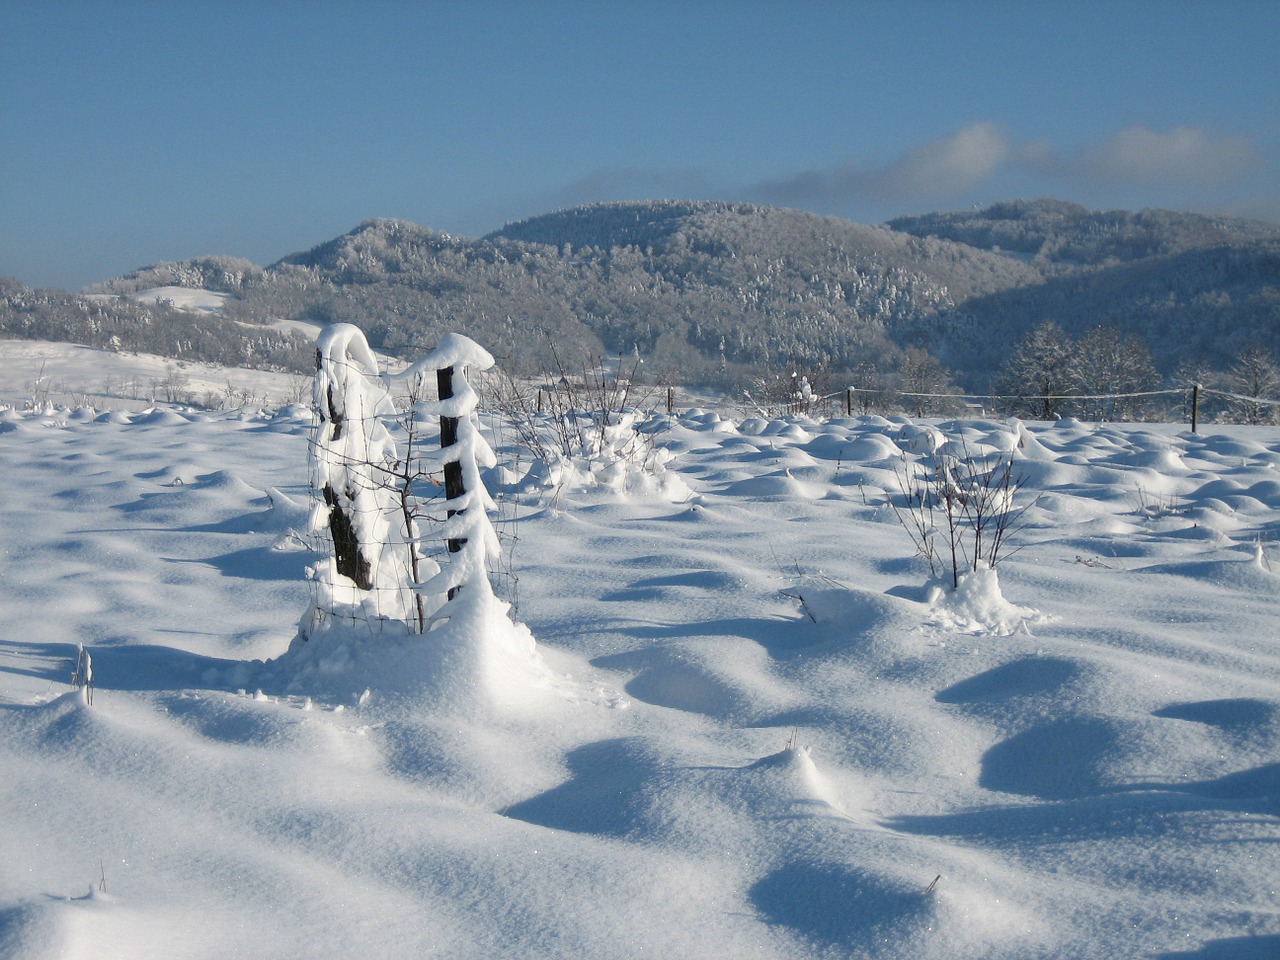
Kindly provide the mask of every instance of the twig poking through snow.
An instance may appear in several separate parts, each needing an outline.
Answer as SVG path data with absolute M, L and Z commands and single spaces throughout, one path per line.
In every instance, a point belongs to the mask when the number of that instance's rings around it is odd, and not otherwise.
M 93 706 L 93 682 L 92 661 L 89 652 L 80 643 L 71 681 L 73 687 L 82 692 L 86 705 Z
M 1075 563 L 1091 567 L 1097 567 L 1109 569 L 1114 569 L 1109 565 L 1097 558 L 1087 558 L 1077 555 L 1075 559 Z

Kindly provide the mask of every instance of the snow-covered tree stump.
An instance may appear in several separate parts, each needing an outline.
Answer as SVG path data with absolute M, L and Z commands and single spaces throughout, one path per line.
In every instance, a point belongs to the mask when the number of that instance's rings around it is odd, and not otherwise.
M 332 555 L 312 569 L 318 592 L 301 634 L 307 635 L 326 614 L 370 621 L 409 619 L 413 586 L 407 574 L 409 544 L 416 532 L 403 529 L 401 504 L 395 486 L 387 482 L 387 464 L 396 459 L 395 442 L 379 417 L 394 411 L 375 357 L 360 329 L 350 324 L 331 324 L 317 338 L 317 368 L 313 397 L 319 420 L 310 449 L 311 482 L 317 498 L 311 521 L 311 534 L 332 542 Z

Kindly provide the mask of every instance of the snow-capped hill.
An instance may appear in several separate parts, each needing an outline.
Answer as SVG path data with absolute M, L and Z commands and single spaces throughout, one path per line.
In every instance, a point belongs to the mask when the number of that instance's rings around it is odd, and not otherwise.
M 161 287 L 177 287 L 195 290 L 205 290 L 234 294 L 262 277 L 263 269 L 247 260 L 229 256 L 207 256 L 178 261 L 165 262 L 143 267 L 124 275 L 87 288 L 86 293 L 124 295 Z
M 1076 204 L 1050 199 L 996 203 L 982 210 L 931 214 L 895 218 L 887 223 L 894 229 L 922 237 L 935 237 L 964 243 L 980 249 L 1030 255 L 1047 268 L 1051 266 L 1069 270 L 1082 265 L 1098 265 L 1174 255 L 1192 250 L 1280 240 L 1280 225 L 1251 220 L 1163 210 L 1123 211 L 1094 211 Z
M 1157 210 L 1098 212 L 1055 200 L 999 203 L 983 211 L 906 217 L 873 227 L 800 211 L 742 203 L 662 200 L 591 204 L 512 223 L 480 240 L 454 237 L 402 219 L 368 219 L 346 234 L 261 268 L 235 258 L 213 257 L 155 265 L 92 288 L 95 293 L 125 295 L 171 286 L 232 294 L 224 315 L 260 326 L 283 321 L 356 323 L 380 350 L 404 355 L 456 328 L 489 345 L 513 374 L 541 375 L 556 366 L 548 344 L 575 345 L 584 357 L 638 353 L 662 380 L 737 390 L 793 366 L 826 373 L 844 384 L 910 382 L 910 349 L 925 350 L 965 390 L 988 393 L 1017 342 L 1048 316 L 1076 341 L 1100 325 L 1142 337 L 1160 375 L 1170 378 L 1185 361 L 1210 371 L 1226 371 L 1248 343 L 1280 352 L 1280 226 Z M 0 335 L 88 341 L 105 325 L 138 326 L 130 313 L 86 325 L 82 300 L 43 296 L 37 321 L 28 316 L 34 295 L 0 287 Z M 204 345 L 186 335 L 173 338 L 189 352 Z M 122 314 L 117 303 L 96 303 L 98 314 Z
M 446 252 L 457 252 L 473 246 L 474 241 L 459 239 L 406 220 L 387 218 L 372 218 L 364 221 L 347 233 L 304 251 L 288 255 L 271 266 L 269 270 L 287 272 L 288 267 L 304 267 L 331 277 L 340 282 L 365 284 L 387 279 L 389 275 L 412 274 L 434 255 Z

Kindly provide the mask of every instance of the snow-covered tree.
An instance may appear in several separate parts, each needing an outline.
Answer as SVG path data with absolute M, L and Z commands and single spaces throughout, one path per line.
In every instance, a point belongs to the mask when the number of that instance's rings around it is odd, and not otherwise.
M 1096 420 L 1132 419 L 1140 412 L 1142 398 L 1114 395 L 1138 393 L 1154 389 L 1160 383 L 1160 377 L 1145 343 L 1136 333 L 1125 337 L 1113 326 L 1103 325 L 1094 328 L 1083 336 L 1075 348 L 1071 365 L 1075 389 L 1081 394 L 1091 398 L 1084 400 L 1082 412 L 1086 418 Z
M 1231 407 L 1235 415 L 1245 423 L 1254 424 L 1270 423 L 1275 421 L 1280 410 L 1274 403 L 1280 399 L 1280 369 L 1273 354 L 1263 345 L 1255 343 L 1246 346 L 1229 369 L 1226 381 L 1227 389 L 1232 394 Z
M 1002 391 L 1014 397 L 1023 398 L 1021 405 L 1026 413 L 1034 418 L 1048 420 L 1056 418 L 1062 410 L 1064 401 L 1058 398 L 1071 393 L 1073 382 L 1072 360 L 1073 344 L 1056 322 L 1049 320 L 1042 323 L 1023 337 L 1005 363 L 1000 380 Z
M 898 374 L 902 392 L 907 395 L 902 398 L 904 404 L 913 416 L 922 417 L 943 415 L 954 410 L 957 405 L 955 400 L 937 395 L 952 394 L 956 392 L 948 372 L 937 358 L 921 347 L 909 346 L 904 352 L 900 361 Z

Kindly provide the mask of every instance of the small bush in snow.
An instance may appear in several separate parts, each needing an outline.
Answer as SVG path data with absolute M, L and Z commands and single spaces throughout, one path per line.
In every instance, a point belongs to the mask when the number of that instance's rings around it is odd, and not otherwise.
M 833 391 L 834 382 L 830 371 L 824 367 L 801 368 L 793 365 L 786 374 L 767 374 L 753 378 L 749 386 L 743 388 L 741 405 L 746 415 L 774 419 L 792 416 L 814 418 L 833 415 L 837 407 L 836 398 L 843 400 L 843 391 Z
M 941 444 L 916 460 L 905 455 L 897 473 L 898 497 L 889 496 L 890 505 L 935 579 L 949 572 L 952 591 L 957 588 L 962 574 L 983 567 L 993 569 L 1009 553 L 1009 537 L 1016 532 L 1030 503 L 1017 506 L 1016 499 L 1026 479 L 1015 475 L 1012 454 L 999 452 L 985 455 L 973 453 L 963 441 Z
M 556 353 L 557 370 L 540 385 L 525 385 L 502 373 L 490 385 L 495 405 L 515 431 L 517 442 L 534 457 L 534 471 L 544 485 L 557 490 L 575 486 L 596 486 L 624 490 L 637 475 L 662 477 L 670 453 L 658 445 L 652 419 L 639 406 L 645 398 L 635 396 L 638 358 L 627 368 L 620 359 L 611 375 L 604 362 L 586 366 L 580 375 L 571 373 Z

